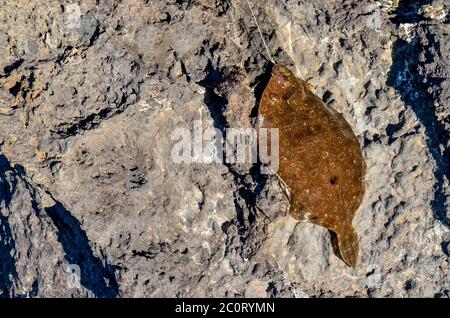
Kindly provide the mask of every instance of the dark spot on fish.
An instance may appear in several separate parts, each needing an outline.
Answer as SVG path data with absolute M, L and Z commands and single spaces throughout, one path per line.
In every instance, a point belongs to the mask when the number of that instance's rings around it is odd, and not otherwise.
M 331 176 L 330 179 L 330 184 L 332 185 L 336 185 L 337 183 L 337 177 L 335 176 Z

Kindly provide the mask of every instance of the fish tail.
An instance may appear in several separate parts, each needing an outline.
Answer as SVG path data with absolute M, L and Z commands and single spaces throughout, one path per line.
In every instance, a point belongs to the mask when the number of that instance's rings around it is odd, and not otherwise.
M 339 251 L 343 261 L 351 267 L 355 268 L 358 260 L 359 248 L 358 237 L 355 230 L 352 227 L 346 231 L 340 232 L 342 233 L 337 233 L 337 238 Z

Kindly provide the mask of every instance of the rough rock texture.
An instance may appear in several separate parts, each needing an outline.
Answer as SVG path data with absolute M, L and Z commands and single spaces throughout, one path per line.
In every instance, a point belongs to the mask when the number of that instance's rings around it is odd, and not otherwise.
M 61 1 L 0 0 L 0 297 L 149 297 L 166 296 L 329 297 L 333 296 L 382 297 L 450 297 L 450 208 L 450 154 L 449 7 L 447 1 L 280 1 L 251 1 L 274 60 L 288 66 L 314 86 L 314 92 L 345 117 L 358 137 L 367 163 L 366 195 L 353 223 L 359 235 L 361 255 L 357 269 L 348 268 L 333 252 L 326 229 L 306 223 L 297 223 L 287 215 L 289 203 L 276 176 L 260 174 L 258 164 L 205 163 L 177 164 L 171 158 L 175 128 L 194 129 L 195 120 L 201 120 L 203 128 L 254 127 L 257 115 L 257 105 L 270 73 L 270 63 L 245 0 L 147 1 L 143 0 Z M 72 266 L 79 266 L 79 285 L 70 283 Z

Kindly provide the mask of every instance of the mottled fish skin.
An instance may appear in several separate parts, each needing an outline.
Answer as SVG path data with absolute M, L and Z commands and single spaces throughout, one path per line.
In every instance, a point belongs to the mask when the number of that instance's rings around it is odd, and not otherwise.
M 279 129 L 279 164 L 278 175 L 290 191 L 290 215 L 298 220 L 305 220 L 325 227 L 336 234 L 340 257 L 350 266 L 355 267 L 358 259 L 359 248 L 357 235 L 352 225 L 353 218 L 361 203 L 364 193 L 364 185 L 365 163 L 359 143 L 350 126 L 341 115 L 324 104 L 321 99 L 312 93 L 307 83 L 297 77 L 286 67 L 275 65 L 272 71 L 272 76 L 263 94 L 259 109 L 260 127 Z

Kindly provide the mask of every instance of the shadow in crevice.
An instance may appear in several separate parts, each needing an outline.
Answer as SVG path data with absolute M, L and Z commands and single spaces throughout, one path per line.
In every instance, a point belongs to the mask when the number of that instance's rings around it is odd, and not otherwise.
M 119 295 L 117 283 L 114 274 L 114 270 L 113 266 L 103 264 L 101 260 L 93 255 L 87 235 L 82 229 L 77 219 L 70 214 L 59 202 L 53 206 L 44 210 L 54 223 L 58 230 L 58 238 L 66 254 L 65 257 L 70 264 L 75 264 L 79 266 L 81 271 L 80 283 L 98 297 L 115 297 Z M 13 281 L 19 279 L 15 264 L 15 260 L 12 255 L 15 250 L 15 244 L 10 226 L 8 222 L 8 217 L 4 216 L 0 210 L 0 297 L 32 297 L 36 296 L 39 290 L 38 280 L 33 283 L 31 291 L 24 295 L 14 294 L 11 290 L 13 287 Z M 0 154 L 0 206 L 7 206 L 11 203 L 17 183 L 17 179 L 23 179 L 26 186 L 32 195 L 32 208 L 37 213 L 42 210 L 34 197 L 35 191 L 34 187 L 26 181 L 27 176 L 24 168 L 16 164 L 13 169 L 4 155 Z M 11 174 L 7 173 L 10 170 Z
M 17 279 L 18 275 L 15 265 L 15 261 L 11 254 L 15 249 L 15 242 L 12 236 L 11 229 L 8 222 L 8 218 L 4 216 L 0 212 L 0 279 L 0 297 L 11 297 L 10 291 L 13 286 L 12 280 Z
M 4 201 L 4 205 L 7 206 L 9 205 L 12 199 L 13 194 L 13 190 L 15 189 L 17 182 L 15 178 L 7 178 L 6 173 L 8 171 L 13 171 L 13 169 L 10 165 L 9 161 L 8 160 L 5 156 L 0 153 L 0 177 L 2 181 L 3 185 L 0 189 L 0 201 Z M 8 179 L 8 182 L 5 181 Z
M 450 256 L 450 241 L 447 241 L 445 240 L 441 242 L 441 248 L 447 256 Z
M 15 264 L 15 261 L 12 255 L 15 249 L 15 243 L 10 226 L 8 221 L 8 217 L 4 216 L 0 209 L 0 298 L 5 298 L 12 297 L 11 290 L 13 286 L 13 280 L 17 279 L 18 275 Z M 8 184 L 6 172 L 12 170 L 6 158 L 0 153 L 0 205 L 8 206 L 12 198 L 12 190 Z M 8 180 L 12 182 L 13 180 Z
M 248 174 L 242 174 L 231 164 L 226 161 L 222 163 L 227 167 L 229 172 L 233 175 L 235 183 L 237 184 L 239 197 L 244 199 L 245 205 L 249 212 L 248 216 L 244 215 L 244 210 L 236 196 L 234 201 L 239 228 L 240 240 L 245 243 L 247 226 L 255 222 L 258 211 L 257 207 L 257 199 L 268 179 L 268 175 L 262 174 L 260 172 L 261 163 L 259 161 L 252 166 Z M 216 90 L 222 82 L 226 80 L 223 73 L 219 70 L 213 67 L 211 61 L 209 61 L 206 72 L 206 77 L 198 83 L 205 88 L 205 93 L 204 102 L 208 109 L 213 120 L 214 127 L 218 129 L 225 135 L 228 123 L 224 113 L 228 104 L 228 100 L 224 97 L 219 95 Z M 255 93 L 256 105 L 259 105 L 259 101 L 263 91 L 270 77 L 270 69 L 256 79 L 252 84 L 255 88 Z M 249 115 L 254 120 L 258 112 L 257 106 L 255 106 Z M 253 182 L 249 183 L 247 177 L 249 174 Z
M 85 232 L 81 227 L 79 221 L 74 217 L 65 208 L 59 201 L 51 207 L 44 209 L 58 229 L 58 238 L 66 254 L 65 258 L 69 263 L 78 265 L 80 269 L 80 283 L 86 288 L 93 292 L 96 297 L 107 298 L 113 298 L 119 296 L 118 285 L 114 275 L 114 266 L 103 264 L 101 260 L 94 255 L 89 244 L 89 240 Z
M 250 85 L 254 88 L 255 104 L 251 112 L 250 117 L 255 119 L 258 115 L 260 102 L 265 89 L 267 86 L 270 80 L 272 72 L 273 64 L 269 63 L 267 68 L 262 74 L 255 78 L 255 81 Z
M 387 85 L 395 88 L 407 107 L 412 109 L 421 123 L 425 128 L 427 146 L 436 163 L 437 167 L 434 173 L 437 181 L 432 206 L 434 217 L 450 228 L 450 220 L 447 214 L 445 187 L 445 179 L 450 180 L 450 155 L 449 150 L 446 146 L 450 140 L 450 136 L 438 119 L 436 115 L 434 103 L 435 97 L 430 93 L 429 88 L 438 88 L 441 82 L 446 79 L 429 76 L 420 72 L 419 68 L 433 61 L 431 50 L 440 53 L 440 44 L 431 32 L 426 32 L 427 26 L 418 12 L 421 6 L 432 1 L 402 1 L 396 11 L 394 17 L 390 20 L 397 25 L 404 23 L 419 23 L 418 28 L 423 28 L 420 36 L 427 36 L 421 40 L 417 33 L 409 42 L 399 39 L 394 43 L 392 56 L 393 64 L 388 75 Z M 399 128 L 392 124 L 387 132 L 391 138 Z M 441 154 L 440 149 L 441 144 L 445 149 Z M 424 42 L 429 42 L 425 47 Z
M 224 113 L 228 100 L 216 93 L 215 89 L 218 87 L 222 80 L 223 75 L 218 69 L 213 68 L 211 61 L 209 61 L 207 67 L 207 76 L 198 84 L 205 88 L 204 102 L 207 107 L 212 118 L 214 127 L 220 130 L 224 135 L 227 127 L 227 120 Z M 238 198 L 234 197 L 234 204 L 236 212 L 236 216 L 239 227 L 238 231 L 243 241 L 242 235 L 245 231 L 245 219 L 244 212 L 238 201 Z M 240 183 L 242 178 L 240 174 L 236 172 L 230 164 L 226 162 L 222 163 L 227 167 L 229 172 L 233 175 L 236 183 Z M 220 146 L 218 149 L 222 149 Z

